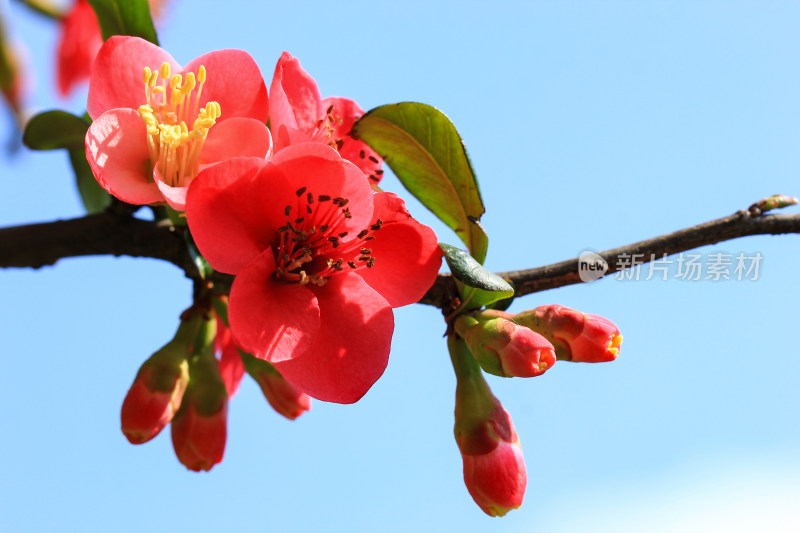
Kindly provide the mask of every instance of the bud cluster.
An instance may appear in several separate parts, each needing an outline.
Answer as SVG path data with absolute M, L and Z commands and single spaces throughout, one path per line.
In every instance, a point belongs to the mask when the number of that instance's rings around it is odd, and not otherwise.
M 448 346 L 457 379 L 454 434 L 463 460 L 465 484 L 471 496 L 481 509 L 491 516 L 501 516 L 522 505 L 527 477 L 521 446 L 510 416 L 490 390 L 481 371 L 503 377 L 532 377 L 540 375 L 554 365 L 557 359 L 580 362 L 594 362 L 611 361 L 617 357 L 622 338 L 617 327 L 608 320 L 600 316 L 582 313 L 559 305 L 547 305 L 517 314 L 494 310 L 483 310 L 461 315 L 453 319 L 453 330 L 448 338 Z
M 209 470 L 222 460 L 226 444 L 228 401 L 235 394 L 245 370 L 257 381 L 270 405 L 280 414 L 292 420 L 310 408 L 310 398 L 287 382 L 271 364 L 241 352 L 234 342 L 223 317 L 209 310 L 201 311 L 193 307 L 185 312 L 175 337 L 146 361 L 141 367 L 122 405 L 121 416 L 122 432 L 132 444 L 142 444 L 157 436 L 167 424 L 171 423 L 171 434 L 174 450 L 180 462 L 193 471 Z M 224 314 L 226 303 L 223 299 L 218 308 Z

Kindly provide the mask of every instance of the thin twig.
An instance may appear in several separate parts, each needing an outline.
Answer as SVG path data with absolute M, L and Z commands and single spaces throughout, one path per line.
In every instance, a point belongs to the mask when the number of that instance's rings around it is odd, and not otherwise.
M 74 219 L 46 223 L 0 228 L 0 268 L 37 268 L 55 263 L 62 258 L 96 255 L 147 257 L 168 261 L 181 268 L 189 279 L 197 280 L 198 272 L 187 250 L 181 229 L 166 224 L 137 219 L 122 213 L 106 212 Z M 800 214 L 757 214 L 742 210 L 732 215 L 657 237 L 597 253 L 608 263 L 607 275 L 637 264 L 707 245 L 751 235 L 800 233 Z M 517 296 L 529 294 L 581 282 L 578 272 L 578 258 L 530 269 L 498 273 L 515 284 Z M 419 302 L 445 309 L 457 294 L 454 281 L 449 274 L 440 274 L 436 282 Z M 212 279 L 221 289 L 229 288 L 233 276 L 215 273 Z

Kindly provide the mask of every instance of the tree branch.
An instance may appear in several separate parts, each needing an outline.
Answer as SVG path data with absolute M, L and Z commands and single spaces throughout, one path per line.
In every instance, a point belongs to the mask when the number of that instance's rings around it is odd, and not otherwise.
M 124 213 L 105 212 L 74 219 L 44 223 L 0 228 L 0 268 L 27 267 L 37 268 L 55 263 L 61 258 L 96 255 L 148 257 L 167 261 L 179 267 L 190 279 L 199 280 L 199 274 L 186 246 L 182 228 L 177 228 L 166 222 L 152 222 L 131 217 Z M 768 215 L 742 210 L 732 215 L 650 239 L 597 253 L 609 264 L 607 275 L 655 259 L 703 246 L 750 235 L 800 233 L 800 215 L 775 214 Z M 515 284 L 517 296 L 529 294 L 581 282 L 578 273 L 578 257 L 561 262 L 530 269 L 498 273 Z M 445 308 L 457 294 L 455 283 L 449 274 L 440 274 L 437 280 L 419 303 Z M 233 279 L 230 275 L 215 273 L 211 279 L 226 290 Z M 627 262 L 619 261 L 626 256 Z

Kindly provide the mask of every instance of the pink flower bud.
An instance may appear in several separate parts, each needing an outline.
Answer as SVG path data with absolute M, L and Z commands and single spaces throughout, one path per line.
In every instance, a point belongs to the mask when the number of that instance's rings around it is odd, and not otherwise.
M 463 315 L 456 320 L 455 329 L 464 339 L 469 349 L 485 372 L 504 377 L 531 377 L 541 375 L 557 361 L 553 345 L 541 335 L 514 322 L 512 315 L 501 311 L 486 310 L 472 315 Z
M 209 470 L 222 460 L 226 443 L 228 395 L 220 370 L 218 362 L 214 356 L 213 346 L 216 335 L 216 320 L 204 321 L 193 348 L 192 355 L 189 361 L 189 381 L 180 410 L 172 421 L 172 440 L 175 453 L 182 464 L 192 471 Z
M 457 378 L 454 435 L 463 459 L 464 480 L 469 493 L 481 509 L 491 516 L 504 516 L 509 510 L 519 508 L 523 501 L 527 480 L 527 475 L 521 448 L 511 417 L 491 391 L 482 374 L 480 368 L 463 340 L 454 335 L 449 335 L 448 346 Z
M 473 499 L 485 513 L 491 516 L 504 516 L 509 510 L 518 508 L 522 505 L 527 482 L 527 476 L 521 447 L 510 416 L 503 408 L 502 415 L 505 419 L 501 423 L 507 431 L 504 437 L 497 436 L 496 446 L 490 452 L 481 454 L 470 454 L 462 452 L 464 478 L 466 487 Z
M 284 379 L 278 370 L 270 363 L 247 354 L 242 354 L 242 360 L 244 361 L 246 370 L 259 385 L 266 399 L 276 412 L 292 421 L 311 408 L 311 398 Z
M 583 313 L 558 305 L 546 305 L 515 315 L 514 319 L 519 323 L 539 333 L 548 339 L 555 346 L 557 358 L 577 362 L 601 362 L 612 361 L 618 356 L 622 339 L 619 329 L 609 320 L 601 316 Z
M 198 330 L 199 320 L 195 317 L 182 322 L 173 340 L 152 355 L 141 367 L 123 403 L 121 411 L 121 425 L 123 433 L 132 444 L 141 444 L 152 439 L 170 422 L 180 407 L 184 393 L 189 381 L 189 368 L 188 359 L 193 339 Z
M 180 407 L 185 389 L 189 380 L 188 365 L 185 360 L 180 365 L 161 364 L 150 359 L 141 368 L 122 405 L 121 416 L 122 432 L 132 444 L 142 444 L 152 439 L 171 421 Z
M 200 403 L 208 403 L 204 399 L 195 397 L 202 394 L 202 387 L 192 390 L 187 390 L 187 397 L 181 410 L 172 422 L 171 426 L 173 447 L 180 462 L 189 469 L 195 471 L 208 471 L 216 464 L 222 461 L 226 443 L 227 431 L 227 399 L 222 399 L 218 403 L 217 409 L 207 412 L 200 407 Z

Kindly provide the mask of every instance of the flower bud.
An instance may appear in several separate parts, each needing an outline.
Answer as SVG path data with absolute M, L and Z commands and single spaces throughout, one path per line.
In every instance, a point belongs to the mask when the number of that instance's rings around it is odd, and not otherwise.
M 215 321 L 209 321 L 204 323 L 189 362 L 189 381 L 180 410 L 175 417 L 171 425 L 173 446 L 179 461 L 192 471 L 209 470 L 223 458 L 227 434 L 227 417 L 228 395 L 218 365 L 213 353 L 213 343 L 215 335 Z
M 192 343 L 201 321 L 195 317 L 181 322 L 175 338 L 151 356 L 141 367 L 123 403 L 121 411 L 121 425 L 123 433 L 132 444 L 141 444 L 150 440 L 158 434 L 166 424 L 170 422 L 180 407 L 189 379 L 189 368 L 188 359 Z
M 504 516 L 509 510 L 519 508 L 523 501 L 527 480 L 527 475 L 520 444 L 510 416 L 490 390 L 477 363 L 462 339 L 452 334 L 448 339 L 448 345 L 457 379 L 454 434 L 462 456 L 465 485 L 473 499 L 484 512 L 491 516 Z
M 502 311 L 486 310 L 470 315 L 461 315 L 455 322 L 456 332 L 462 337 L 484 371 L 503 377 L 531 377 L 541 375 L 557 361 L 553 345 L 541 335 L 514 322 L 512 315 Z
M 278 370 L 269 362 L 256 358 L 251 355 L 242 353 L 242 360 L 248 373 L 259 385 L 266 399 L 276 412 L 292 421 L 311 408 L 311 398 L 284 379 Z
M 541 334 L 554 345 L 558 359 L 579 362 L 601 362 L 612 361 L 618 356 L 622 339 L 619 329 L 609 320 L 601 316 L 583 313 L 558 305 L 545 305 L 513 316 L 518 323 Z

